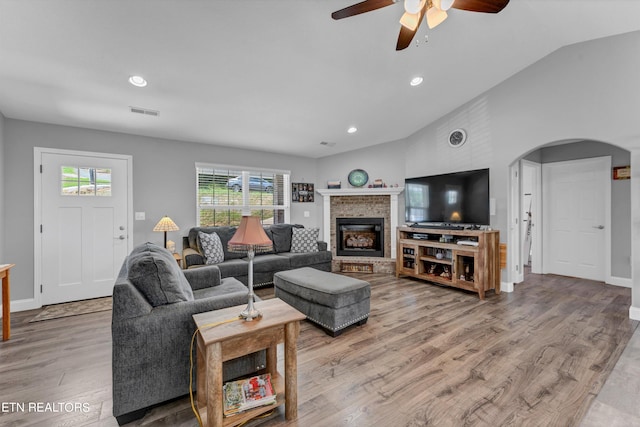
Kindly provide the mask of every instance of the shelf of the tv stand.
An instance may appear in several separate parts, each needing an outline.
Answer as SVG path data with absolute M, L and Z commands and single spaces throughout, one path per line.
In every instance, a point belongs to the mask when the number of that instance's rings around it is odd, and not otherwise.
M 480 299 L 484 299 L 485 292 L 493 289 L 496 293 L 500 293 L 499 234 L 498 230 L 477 230 L 430 229 L 407 227 L 398 227 L 397 232 L 397 256 L 396 276 L 408 276 L 432 282 L 477 292 Z M 478 246 L 458 245 L 454 240 L 473 240 L 478 242 Z M 446 251 L 445 257 L 440 259 L 432 255 L 435 250 Z M 440 236 L 452 236 L 452 242 L 439 242 Z M 412 267 L 406 267 L 404 263 L 405 259 L 416 260 Z M 413 239 L 413 233 L 430 236 L 429 238 Z M 432 269 L 440 273 L 434 274 L 428 273 Z M 410 251 L 412 255 L 405 253 Z

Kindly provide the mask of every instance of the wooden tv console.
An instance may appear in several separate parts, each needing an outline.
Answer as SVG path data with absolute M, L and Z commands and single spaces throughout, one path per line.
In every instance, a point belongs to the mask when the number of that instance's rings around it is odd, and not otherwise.
M 473 230 L 398 227 L 397 234 L 396 277 L 409 276 L 439 284 L 460 288 L 478 293 L 480 299 L 484 300 L 485 292 L 493 289 L 497 295 L 500 291 L 499 230 Z M 476 242 L 478 245 L 462 244 L 461 242 Z

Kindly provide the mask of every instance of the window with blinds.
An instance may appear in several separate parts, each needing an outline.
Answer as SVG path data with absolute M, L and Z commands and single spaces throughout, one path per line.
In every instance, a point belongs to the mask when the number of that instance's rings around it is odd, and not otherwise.
M 219 226 L 226 225 L 235 226 L 239 225 L 243 214 L 260 217 L 263 224 L 289 223 L 290 175 L 289 171 L 259 170 L 252 170 L 243 168 L 196 164 L 198 226 Z

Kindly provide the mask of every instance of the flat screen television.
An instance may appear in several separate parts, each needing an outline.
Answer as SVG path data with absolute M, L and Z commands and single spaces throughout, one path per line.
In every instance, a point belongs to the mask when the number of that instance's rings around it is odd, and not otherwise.
M 479 169 L 438 175 L 410 178 L 405 178 L 405 222 L 409 224 L 424 225 L 473 225 L 477 226 L 490 224 L 489 173 L 489 169 Z

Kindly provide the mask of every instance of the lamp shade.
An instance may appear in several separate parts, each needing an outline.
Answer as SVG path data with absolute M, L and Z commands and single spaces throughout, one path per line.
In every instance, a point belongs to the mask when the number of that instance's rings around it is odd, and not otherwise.
M 265 252 L 271 250 L 273 246 L 273 244 L 266 234 L 258 217 L 248 216 L 242 216 L 241 223 L 236 232 L 228 243 L 228 250 L 234 252 L 247 252 L 252 249 L 255 252 Z
M 167 216 L 164 216 L 156 225 L 153 229 L 153 231 L 162 232 L 173 231 L 177 231 L 180 229 L 179 228 L 172 219 Z

